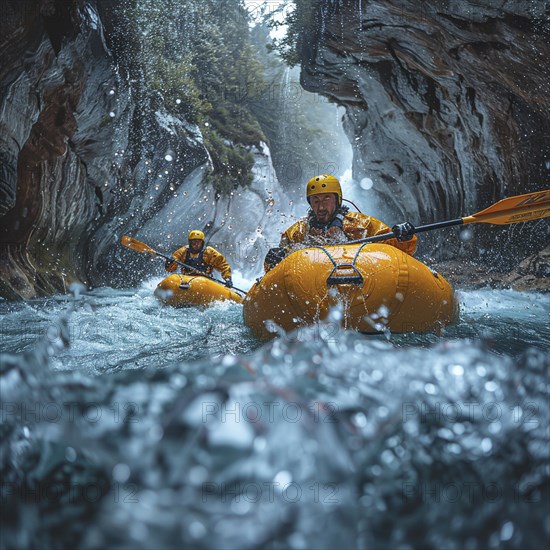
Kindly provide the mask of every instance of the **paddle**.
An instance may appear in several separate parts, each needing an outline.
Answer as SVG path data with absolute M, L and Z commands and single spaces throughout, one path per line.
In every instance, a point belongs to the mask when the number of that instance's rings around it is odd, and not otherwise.
M 158 252 L 153 249 L 146 244 L 134 238 L 124 235 L 121 238 L 121 244 L 125 246 L 141 253 L 145 252 L 161 257 L 169 261 L 177 263 L 177 264 L 192 270 L 201 276 L 208 278 L 220 284 L 224 285 L 224 282 L 217 279 L 189 265 L 174 259 Z M 246 295 L 246 291 L 233 286 L 231 288 L 240 292 Z
M 550 216 L 550 189 L 537 192 L 506 198 L 475 214 L 468 216 L 447 221 L 438 222 L 416 227 L 414 233 L 423 232 L 458 225 L 464 225 L 474 223 L 484 223 L 504 225 L 534 220 Z M 386 233 L 347 242 L 346 244 L 366 243 L 383 241 L 396 236 L 392 231 Z

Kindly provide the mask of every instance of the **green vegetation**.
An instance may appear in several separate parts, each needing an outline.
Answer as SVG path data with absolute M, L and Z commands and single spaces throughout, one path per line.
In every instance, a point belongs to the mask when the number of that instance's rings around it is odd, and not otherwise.
M 241 146 L 232 144 L 222 139 L 217 131 L 207 128 L 204 133 L 205 145 L 210 153 L 213 163 L 213 171 L 207 175 L 206 181 L 214 186 L 217 192 L 222 193 L 226 193 L 239 186 L 246 186 L 252 183 L 252 168 L 254 164 L 253 156 L 249 153 L 247 149 Z
M 141 64 L 144 87 L 151 95 L 160 94 L 168 111 L 198 125 L 203 133 L 205 144 L 212 158 L 213 169 L 206 179 L 221 193 L 229 192 L 236 187 L 251 184 L 253 157 L 248 148 L 266 139 L 255 117 L 250 110 L 251 90 L 263 90 L 262 67 L 256 57 L 249 38 L 248 16 L 242 0 L 126 0 L 125 11 L 129 21 L 131 33 L 139 43 L 139 59 L 134 60 Z
M 308 34 L 308 30 L 313 26 L 314 18 L 314 8 L 315 0 L 288 0 L 287 4 L 281 5 L 279 9 L 267 15 L 266 20 L 268 27 L 272 29 L 282 26 L 286 26 L 286 32 L 285 36 L 279 39 L 273 39 L 267 50 L 277 53 L 289 66 L 295 66 L 301 62 L 300 54 L 302 37 Z M 279 21 L 277 17 L 283 10 L 285 15 L 282 21 Z

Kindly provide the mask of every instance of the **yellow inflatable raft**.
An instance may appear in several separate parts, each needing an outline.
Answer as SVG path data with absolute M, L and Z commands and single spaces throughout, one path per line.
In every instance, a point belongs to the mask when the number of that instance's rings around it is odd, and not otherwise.
M 162 280 L 157 286 L 154 293 L 157 298 L 164 304 L 178 307 L 193 306 L 206 306 L 217 300 L 231 300 L 238 303 L 242 303 L 243 299 L 240 295 L 221 284 L 209 278 L 198 275 L 189 275 L 173 274 Z
M 260 279 L 246 295 L 243 306 L 244 320 L 258 338 L 266 339 L 275 336 L 264 325 L 269 319 L 287 331 L 316 322 L 327 317 L 330 307 L 339 303 L 343 306 L 342 327 L 369 333 L 379 332 L 388 329 L 395 333 L 432 331 L 456 321 L 458 314 L 458 306 L 452 288 L 442 276 L 411 256 L 392 246 L 383 244 L 357 244 L 307 248 L 292 253 Z

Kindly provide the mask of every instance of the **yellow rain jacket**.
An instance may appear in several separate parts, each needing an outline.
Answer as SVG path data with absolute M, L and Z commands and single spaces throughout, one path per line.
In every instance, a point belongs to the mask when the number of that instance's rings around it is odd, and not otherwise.
M 197 260 L 202 251 L 202 266 L 196 266 L 207 274 L 211 274 L 214 269 L 218 270 L 224 279 L 231 277 L 231 269 L 224 256 L 212 247 L 206 246 L 198 253 L 189 252 L 189 259 L 193 260 Z M 187 253 L 189 247 L 186 245 L 173 252 L 172 257 L 176 260 L 186 263 Z M 165 267 L 168 272 L 176 272 L 178 265 L 174 262 L 168 262 L 167 260 Z M 181 266 L 182 274 L 191 274 L 196 273 L 196 271 Z
M 350 241 L 390 232 L 391 228 L 379 220 L 361 213 L 355 212 L 346 212 L 342 223 L 344 232 L 346 236 Z M 306 220 L 300 220 L 292 225 L 283 233 L 281 238 L 280 247 L 286 247 L 293 244 L 302 243 L 308 239 L 309 226 Z M 391 245 L 411 255 L 416 251 L 418 237 L 414 235 L 410 240 L 401 242 L 394 238 L 382 242 Z

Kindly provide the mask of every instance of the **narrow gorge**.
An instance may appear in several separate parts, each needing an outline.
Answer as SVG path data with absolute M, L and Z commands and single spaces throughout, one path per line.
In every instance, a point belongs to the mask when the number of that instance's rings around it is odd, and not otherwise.
M 332 166 L 336 140 L 324 139 L 325 150 L 298 149 L 313 134 L 302 120 L 290 151 L 282 135 L 286 124 L 274 125 L 281 102 L 273 99 L 258 105 L 269 61 L 263 45 L 253 44 L 246 6 L 237 0 L 214 3 L 115 0 L 9 0 L 3 6 L 0 81 L 0 171 L 1 295 L 10 299 L 63 292 L 76 280 L 92 287 L 134 285 L 153 270 L 151 259 L 123 252 L 117 244 L 122 233 L 141 234 L 166 251 L 179 245 L 186 227 L 199 224 L 242 271 L 260 271 L 262 256 L 288 221 L 280 216 L 291 211 L 311 167 Z M 321 94 L 345 108 L 344 127 L 353 151 L 351 181 L 365 211 L 393 223 L 406 220 L 419 224 L 467 215 L 507 196 L 539 190 L 548 186 L 550 166 L 549 12 L 544 2 L 489 1 L 485 2 L 430 0 L 419 4 L 405 0 L 347 1 L 296 0 L 290 12 L 286 52 L 300 66 L 303 89 Z M 476 227 L 474 231 L 427 234 L 421 242 L 420 255 L 437 260 L 468 258 L 507 270 L 546 248 L 550 239 L 549 222 L 502 228 Z M 337 126 L 334 119 L 322 123 L 328 134 Z M 171 17 L 156 20 L 171 6 Z

